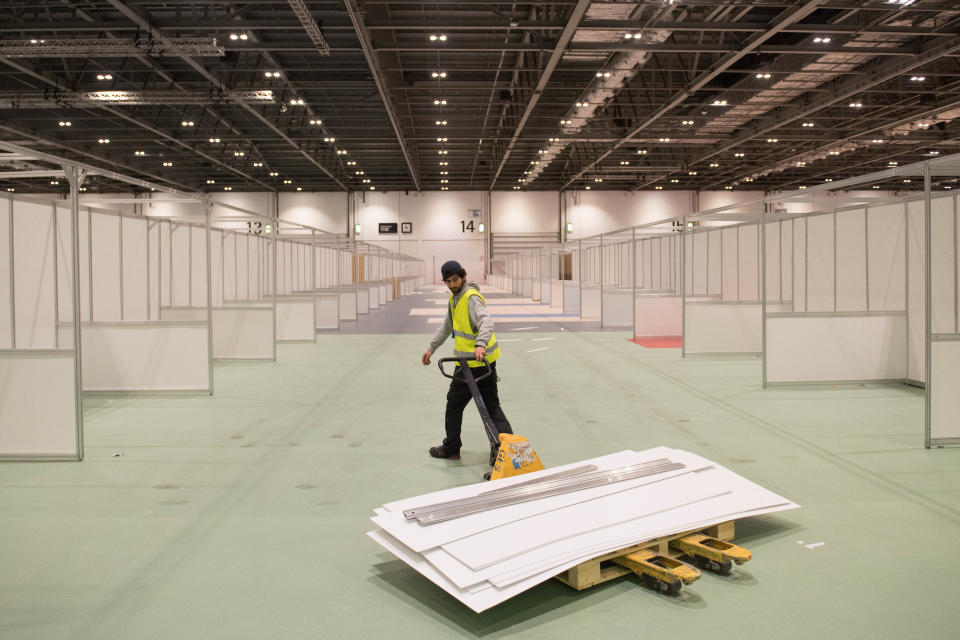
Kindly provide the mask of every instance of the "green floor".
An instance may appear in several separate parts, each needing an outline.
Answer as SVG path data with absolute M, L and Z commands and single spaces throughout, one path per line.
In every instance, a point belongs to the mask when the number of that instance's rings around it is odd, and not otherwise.
M 478 616 L 365 538 L 372 508 L 391 500 L 478 480 L 485 468 L 486 442 L 475 411 L 469 409 L 463 459 L 458 462 L 431 460 L 425 450 L 441 438 L 445 383 L 436 369 L 418 364 L 427 335 L 322 335 L 316 345 L 282 345 L 278 362 L 217 365 L 215 396 L 95 398 L 86 402 L 86 460 L 81 463 L 11 463 L 0 467 L 0 639 L 18 638 L 389 638 L 514 637 L 531 638 L 956 638 L 960 592 L 960 449 L 925 450 L 922 446 L 922 391 L 900 386 L 759 389 L 760 363 L 756 358 L 681 358 L 676 350 L 643 350 L 615 332 L 525 334 L 503 345 L 501 398 L 516 431 L 529 436 L 547 467 L 620 450 L 667 445 L 700 453 L 801 504 L 803 509 L 742 521 L 738 538 L 756 558 L 726 579 L 706 574 L 677 597 L 657 595 L 628 577 L 578 594 L 553 580 Z

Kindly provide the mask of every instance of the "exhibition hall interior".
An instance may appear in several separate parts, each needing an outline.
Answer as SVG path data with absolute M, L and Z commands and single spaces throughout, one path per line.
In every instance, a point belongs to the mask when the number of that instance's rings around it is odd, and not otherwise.
M 0 4 L 0 632 L 3 639 L 176 638 L 570 638 L 681 634 L 705 638 L 955 638 L 960 504 L 960 4 L 944 0 L 561 0 L 490 2 L 386 0 L 15 0 Z

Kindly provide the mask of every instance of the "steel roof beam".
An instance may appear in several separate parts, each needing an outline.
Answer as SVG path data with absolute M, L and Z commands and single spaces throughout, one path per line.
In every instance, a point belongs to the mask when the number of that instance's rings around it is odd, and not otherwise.
M 555 44 L 554 48 L 532 92 L 530 99 L 499 164 L 491 182 L 488 191 L 493 189 L 527 121 L 530 117 L 550 79 L 591 3 L 591 0 L 578 0 L 569 17 L 562 33 Z
M 409 153 L 395 108 L 389 94 L 389 88 L 384 74 L 379 65 L 369 32 L 365 26 L 360 8 L 355 0 L 343 0 L 348 12 L 356 33 L 385 110 L 395 133 L 397 140 L 415 186 L 416 190 L 421 191 L 420 178 Z
M 626 140 L 632 138 L 649 127 L 730 67 L 748 55 L 753 54 L 755 50 L 786 27 L 806 17 L 822 6 L 827 0 L 810 0 L 800 7 L 784 12 L 772 23 L 767 31 L 751 38 L 736 52 L 726 55 L 701 74 L 686 87 L 677 93 L 665 104 L 652 114 L 617 143 L 583 168 L 565 183 L 562 188 L 566 188 L 581 176 L 599 163 L 624 144 Z

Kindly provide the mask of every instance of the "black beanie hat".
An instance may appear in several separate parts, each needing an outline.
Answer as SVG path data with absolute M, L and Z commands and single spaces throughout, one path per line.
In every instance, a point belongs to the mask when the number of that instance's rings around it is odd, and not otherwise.
M 441 271 L 442 279 L 445 280 L 454 275 L 459 275 L 462 279 L 467 274 L 459 262 L 451 260 L 444 263 L 441 267 Z

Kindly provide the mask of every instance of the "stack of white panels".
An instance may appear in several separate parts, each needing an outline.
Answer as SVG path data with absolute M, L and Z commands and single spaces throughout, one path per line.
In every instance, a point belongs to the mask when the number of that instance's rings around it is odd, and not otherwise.
M 459 487 L 385 504 L 371 520 L 380 528 L 367 534 L 375 541 L 476 612 L 484 611 L 588 559 L 661 536 L 703 528 L 729 520 L 799 507 L 792 502 L 757 485 L 703 457 L 680 450 L 661 447 L 639 452 L 629 450 L 499 481 Z M 477 512 L 447 518 L 452 512 L 437 504 L 457 500 L 457 506 L 480 503 Z M 601 478 L 592 487 L 570 490 L 587 478 Z M 630 478 L 622 480 L 624 468 L 643 469 L 625 474 Z M 504 491 L 515 485 L 524 485 L 512 491 Z

